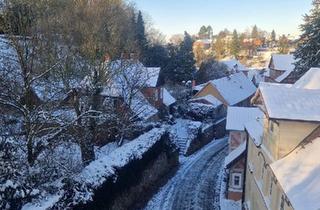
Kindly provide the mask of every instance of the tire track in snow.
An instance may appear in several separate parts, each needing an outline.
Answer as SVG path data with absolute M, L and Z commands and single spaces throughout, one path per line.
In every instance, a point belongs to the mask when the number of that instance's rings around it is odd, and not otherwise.
M 216 185 L 218 174 L 227 152 L 227 140 L 225 137 L 224 139 L 214 140 L 192 156 L 185 158 L 175 176 L 171 179 L 168 182 L 149 202 L 145 210 L 169 210 L 192 209 L 196 210 L 201 209 L 216 209 L 215 204 Z

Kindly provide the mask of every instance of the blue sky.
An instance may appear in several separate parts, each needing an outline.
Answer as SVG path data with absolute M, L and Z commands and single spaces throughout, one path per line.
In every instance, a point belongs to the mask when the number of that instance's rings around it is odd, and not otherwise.
M 199 29 L 202 25 L 212 25 L 215 34 L 226 27 L 230 30 L 236 29 L 239 31 L 244 31 L 255 24 L 260 28 L 269 31 L 273 29 L 279 34 L 283 34 L 300 35 L 299 26 L 302 22 L 302 15 L 309 12 L 312 0 L 130 0 L 136 4 L 137 8 L 148 14 L 151 17 L 153 25 L 163 33 L 169 36 L 173 34 L 181 33 L 185 30 L 192 34 L 197 33 Z

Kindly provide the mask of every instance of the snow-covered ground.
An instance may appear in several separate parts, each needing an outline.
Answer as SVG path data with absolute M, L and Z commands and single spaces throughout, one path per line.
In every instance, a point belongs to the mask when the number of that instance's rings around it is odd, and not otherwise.
M 219 175 L 227 152 L 227 138 L 222 138 L 224 139 L 214 140 L 196 153 L 188 157 L 180 158 L 181 165 L 175 176 L 163 187 L 160 190 L 149 202 L 144 210 L 161 210 L 165 209 L 167 210 L 174 209 L 172 210 L 181 209 L 219 209 L 220 191 Z

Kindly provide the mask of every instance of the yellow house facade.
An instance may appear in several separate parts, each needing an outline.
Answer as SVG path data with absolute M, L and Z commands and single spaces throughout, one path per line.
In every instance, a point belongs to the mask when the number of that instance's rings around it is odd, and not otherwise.
M 245 194 L 243 202 L 244 209 L 253 210 L 288 210 L 301 209 L 287 186 L 287 183 L 282 181 L 282 178 L 278 177 L 274 165 L 293 154 L 304 145 L 320 135 L 320 110 L 318 111 L 320 104 L 320 91 L 313 91 L 298 89 L 293 89 L 284 85 L 280 85 L 262 84 L 256 94 L 252 101 L 264 111 L 265 115 L 259 122 L 261 129 L 257 132 L 257 128 L 251 125 L 246 125 L 246 129 L 248 133 L 247 155 L 245 185 Z M 290 178 L 290 171 L 286 177 Z

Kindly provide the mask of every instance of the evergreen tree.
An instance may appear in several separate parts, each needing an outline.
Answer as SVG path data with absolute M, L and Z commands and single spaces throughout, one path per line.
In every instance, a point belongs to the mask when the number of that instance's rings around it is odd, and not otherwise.
M 274 43 L 276 40 L 276 35 L 275 30 L 272 30 L 271 35 L 271 39 Z
M 145 25 L 141 11 L 139 11 L 137 19 L 136 28 L 135 26 L 136 32 L 136 41 L 141 61 L 145 63 L 146 58 L 147 54 L 148 47 L 148 43 L 145 32 Z
M 207 30 L 206 26 L 203 25 L 200 29 L 198 35 L 200 39 L 202 39 L 206 37 L 208 31 Z
M 314 0 L 312 4 L 313 8 L 311 9 L 310 14 L 304 16 L 304 23 L 300 26 L 303 32 L 300 38 L 300 41 L 297 49 L 295 53 L 295 57 L 298 61 L 296 63 L 296 70 L 299 75 L 302 75 L 312 67 L 320 67 L 320 44 L 319 46 L 320 38 L 320 0 Z
M 209 25 L 207 28 L 208 39 L 212 39 L 213 34 L 213 30 L 211 26 Z
M 230 50 L 232 55 L 236 58 L 238 57 L 241 47 L 240 39 L 239 38 L 238 34 L 236 30 L 233 31 L 233 36 L 231 45 Z
M 191 36 L 186 32 L 184 34 L 184 40 L 180 45 L 179 49 L 177 53 L 177 67 L 174 72 L 174 80 L 178 82 L 191 80 L 193 76 L 193 74 L 195 70 L 195 61 L 193 51 L 193 40 Z
M 259 34 L 258 27 L 255 25 L 254 24 L 251 34 L 251 38 L 255 39 L 259 38 Z

